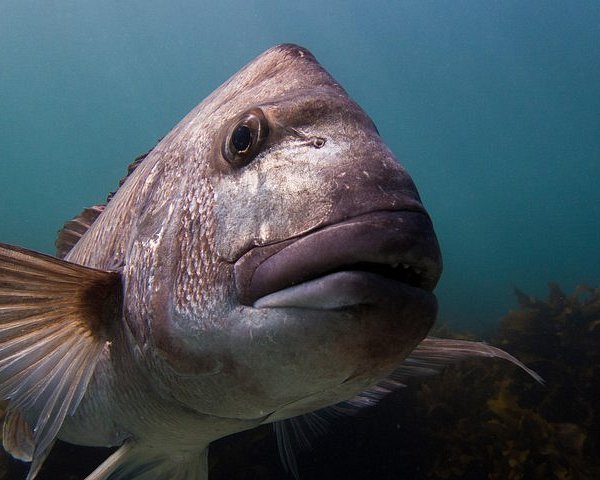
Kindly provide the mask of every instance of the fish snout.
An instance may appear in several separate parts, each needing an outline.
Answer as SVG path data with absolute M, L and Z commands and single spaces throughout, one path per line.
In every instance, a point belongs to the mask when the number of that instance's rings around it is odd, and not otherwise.
M 428 216 L 427 212 L 423 205 L 415 184 L 410 176 L 377 136 L 377 141 L 366 146 L 366 153 L 352 152 L 350 158 L 344 162 L 345 168 L 338 166 L 331 173 L 334 184 L 332 191 L 333 202 L 334 207 L 328 224 L 374 211 L 408 211 L 417 212 Z
M 357 151 L 351 160 L 335 164 L 323 173 L 332 179 L 330 194 L 332 209 L 327 218 L 317 227 L 297 237 L 254 247 L 239 258 L 234 267 L 236 287 L 239 301 L 244 305 L 263 308 L 269 306 L 337 308 L 369 302 L 380 281 L 398 287 L 407 287 L 430 294 L 439 280 L 442 269 L 441 253 L 431 220 L 421 201 L 414 182 L 385 146 L 379 140 L 370 147 L 371 155 L 361 155 Z M 363 295 L 355 289 L 357 285 L 365 286 Z M 353 271 L 351 276 L 330 276 Z M 379 303 L 387 301 L 377 295 Z

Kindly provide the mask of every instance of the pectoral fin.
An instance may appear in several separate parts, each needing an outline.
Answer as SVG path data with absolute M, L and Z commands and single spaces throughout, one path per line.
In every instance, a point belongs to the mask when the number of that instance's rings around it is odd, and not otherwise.
M 479 342 L 431 337 L 426 337 L 411 353 L 397 369 L 387 378 L 371 389 L 360 394 L 346 403 L 354 407 L 370 406 L 378 402 L 384 395 L 397 388 L 402 386 L 405 381 L 412 377 L 437 374 L 449 365 L 471 358 L 482 357 L 503 359 L 519 367 L 539 383 L 543 383 L 543 379 L 534 371 L 530 369 L 519 360 L 502 349 L 492 346 L 483 342 Z
M 17 456 L 24 458 L 31 456 L 32 464 L 27 480 L 34 478 L 52 446 L 66 416 L 74 414 L 86 389 L 95 367 L 110 338 L 110 325 L 120 301 L 120 278 L 118 273 L 92 269 L 14 246 L 0 244 L 0 397 L 8 399 L 10 412 L 4 433 L 8 449 Z
M 280 450 L 280 455 L 286 470 L 291 471 L 295 478 L 299 478 L 294 452 L 297 447 L 301 447 L 307 443 L 307 438 L 314 437 L 315 428 L 309 426 L 315 423 L 315 418 L 321 418 L 321 428 L 327 416 L 354 414 L 364 407 L 373 406 L 391 391 L 402 387 L 409 378 L 437 374 L 449 365 L 471 358 L 483 357 L 504 359 L 519 367 L 540 383 L 544 383 L 542 378 L 535 372 L 527 367 L 519 360 L 505 351 L 482 342 L 426 337 L 390 376 L 370 389 L 345 402 L 318 411 L 314 413 L 280 421 L 275 429 Z M 311 421 L 310 416 L 314 417 Z
M 431 337 L 426 337 L 411 353 L 393 375 L 395 379 L 405 379 L 412 376 L 418 376 L 436 374 L 448 365 L 470 358 L 480 357 L 495 358 L 501 358 L 519 367 L 539 383 L 543 383 L 542 379 L 537 373 L 526 366 L 518 359 L 501 349 L 483 342 L 479 342 Z

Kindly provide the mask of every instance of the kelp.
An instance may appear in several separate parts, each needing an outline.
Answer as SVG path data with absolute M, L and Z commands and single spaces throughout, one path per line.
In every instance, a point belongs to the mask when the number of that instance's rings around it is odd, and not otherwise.
M 438 378 L 429 378 L 420 383 L 414 397 L 416 414 L 421 416 L 419 437 L 429 438 L 430 461 L 423 459 L 422 476 L 414 478 L 511 480 L 530 479 L 552 479 L 567 480 L 600 478 L 600 288 L 579 287 L 568 296 L 555 284 L 551 284 L 548 298 L 544 300 L 529 296 L 518 290 L 516 294 L 520 307 L 504 317 L 490 343 L 500 346 L 519 358 L 545 378 L 545 386 L 537 385 L 527 377 L 499 362 L 479 361 L 468 362 L 449 369 Z

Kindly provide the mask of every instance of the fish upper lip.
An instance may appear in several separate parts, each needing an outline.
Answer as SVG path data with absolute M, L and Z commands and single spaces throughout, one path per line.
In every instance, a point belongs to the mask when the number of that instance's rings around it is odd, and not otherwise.
M 260 298 L 280 290 L 336 272 L 347 271 L 360 271 L 376 274 L 430 292 L 434 289 L 442 270 L 441 254 L 430 219 L 426 213 L 407 210 L 367 212 L 338 223 L 328 225 L 305 235 L 274 244 L 253 248 L 242 256 L 234 265 L 235 283 L 240 303 L 251 306 Z

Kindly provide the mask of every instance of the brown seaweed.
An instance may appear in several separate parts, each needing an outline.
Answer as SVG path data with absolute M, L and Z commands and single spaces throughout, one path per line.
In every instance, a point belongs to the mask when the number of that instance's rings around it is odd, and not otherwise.
M 600 289 L 579 287 L 568 296 L 555 284 L 551 284 L 548 298 L 543 300 L 515 291 L 521 309 L 512 311 L 503 319 L 491 342 L 504 348 L 540 373 L 547 383 L 543 386 L 537 385 L 526 377 L 498 362 L 473 361 L 449 369 L 439 378 L 426 379 L 419 385 L 416 408 L 423 417 L 420 435 L 431 438 L 433 455 L 422 478 L 456 479 L 477 478 L 493 480 L 508 479 L 554 479 L 567 480 L 600 478 L 600 407 Z

